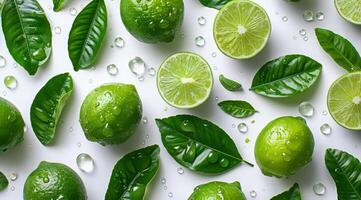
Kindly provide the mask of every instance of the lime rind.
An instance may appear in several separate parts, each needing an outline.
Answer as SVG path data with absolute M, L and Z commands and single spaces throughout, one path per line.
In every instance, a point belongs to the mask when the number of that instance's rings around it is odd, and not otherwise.
M 329 89 L 327 102 L 329 111 L 334 120 L 340 125 L 345 128 L 351 130 L 361 130 L 361 72 L 354 72 L 345 75 L 336 80 Z
M 170 105 L 177 108 L 188 109 L 196 107 L 202 104 L 209 98 L 213 85 L 213 76 L 212 71 L 207 61 L 197 54 L 186 52 L 181 52 L 168 57 L 162 64 L 157 74 L 157 84 L 158 90 L 162 98 Z
M 219 49 L 226 55 L 232 58 L 239 59 L 244 59 L 251 58 L 258 54 L 264 48 L 268 41 L 271 33 L 271 23 L 268 15 L 264 9 L 260 5 L 248 0 L 239 0 L 237 1 L 233 1 L 229 3 L 221 9 L 215 19 L 213 32 L 216 43 Z
M 361 0 L 334 0 L 335 6 L 339 14 L 346 20 L 354 24 L 361 25 Z

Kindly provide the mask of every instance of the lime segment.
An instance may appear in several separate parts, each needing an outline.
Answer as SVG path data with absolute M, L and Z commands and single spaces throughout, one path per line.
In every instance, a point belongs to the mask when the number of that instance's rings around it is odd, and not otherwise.
M 180 53 L 170 56 L 161 66 L 157 75 L 157 85 L 160 94 L 165 101 L 172 106 L 179 108 L 193 108 L 201 104 L 207 100 L 210 94 L 213 84 L 213 78 L 211 70 L 207 62 L 201 56 L 191 53 Z
M 361 72 L 353 72 L 355 73 L 350 73 L 343 76 L 334 82 L 332 86 L 330 87 L 328 95 L 328 108 L 330 113 L 337 123 L 346 128 L 352 130 L 361 130 Z
M 335 0 L 335 5 L 339 13 L 343 18 L 352 23 L 356 24 L 361 25 L 361 0 Z
M 220 10 L 215 20 L 213 33 L 216 43 L 219 49 L 226 55 L 232 58 L 241 59 L 251 58 L 260 52 L 266 44 L 270 35 L 271 29 L 271 24 L 268 16 L 265 10 L 257 4 L 248 0 L 237 0 L 229 3 Z

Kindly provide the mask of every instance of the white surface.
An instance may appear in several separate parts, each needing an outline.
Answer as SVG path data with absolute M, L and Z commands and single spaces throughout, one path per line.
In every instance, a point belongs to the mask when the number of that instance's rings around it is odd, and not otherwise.
M 97 62 L 95 70 L 74 72 L 67 53 L 67 43 L 68 33 L 75 17 L 70 15 L 69 8 L 74 7 L 79 11 L 90 1 L 84 0 L 71 2 L 62 12 L 55 13 L 50 9 L 52 2 L 48 0 L 39 1 L 44 8 L 52 27 L 59 26 L 63 29 L 61 34 L 53 34 L 53 53 L 47 65 L 40 69 L 35 77 L 29 77 L 23 68 L 13 66 L 14 61 L 7 50 L 3 35 L 0 38 L 0 54 L 7 58 L 7 68 L 0 68 L 0 77 L 1 81 L 7 75 L 13 75 L 18 79 L 19 85 L 13 92 L 0 83 L 0 95 L 14 103 L 20 110 L 29 128 L 24 141 L 16 148 L 0 154 L 0 170 L 9 175 L 12 171 L 19 174 L 18 179 L 10 184 L 8 189 L 0 193 L 0 200 L 13 200 L 22 199 L 22 188 L 27 176 L 43 160 L 63 163 L 70 166 L 79 173 L 85 183 L 90 200 L 100 200 L 104 197 L 114 163 L 125 154 L 143 146 L 142 141 L 149 135 L 146 145 L 157 143 L 161 146 L 161 169 L 149 188 L 146 200 L 168 200 L 168 192 L 172 192 L 175 200 L 185 200 L 191 193 L 194 187 L 202 183 L 215 180 L 228 181 L 240 181 L 246 195 L 250 200 L 249 192 L 254 189 L 258 194 L 255 199 L 265 200 L 287 189 L 295 182 L 300 183 L 304 200 L 336 200 L 335 186 L 325 167 L 323 154 L 328 146 L 345 150 L 361 158 L 360 147 L 361 137 L 359 133 L 347 131 L 336 124 L 329 115 L 324 116 L 320 113 L 326 109 L 326 94 L 331 83 L 345 72 L 333 62 L 319 46 L 312 31 L 316 27 L 326 27 L 350 39 L 357 49 L 361 50 L 360 36 L 361 28 L 346 22 L 337 13 L 332 1 L 303 0 L 299 3 L 290 3 L 280 0 L 263 1 L 257 0 L 267 11 L 271 19 L 273 27 L 271 38 L 265 49 L 255 58 L 244 61 L 231 60 L 219 52 L 212 38 L 212 23 L 217 11 L 201 6 L 197 0 L 185 0 L 185 18 L 182 31 L 185 35 L 184 40 L 179 36 L 172 44 L 149 45 L 138 42 L 125 29 L 121 21 L 119 11 L 119 0 L 106 0 L 109 18 L 108 30 L 105 44 Z M 314 157 L 311 164 L 289 179 L 279 179 L 263 176 L 258 167 L 252 168 L 246 165 L 242 165 L 223 175 L 217 176 L 205 176 L 185 169 L 183 176 L 177 173 L 178 164 L 171 158 L 161 144 L 160 137 L 154 119 L 182 113 L 191 113 L 215 122 L 232 136 L 244 158 L 254 163 L 253 146 L 257 135 L 267 122 L 277 117 L 285 115 L 298 115 L 298 104 L 304 101 L 310 101 L 315 105 L 316 115 L 306 120 L 313 131 L 316 143 Z M 124 145 L 105 147 L 86 141 L 78 121 L 80 105 L 89 91 L 106 82 L 122 82 L 135 84 L 142 99 L 144 108 L 144 115 L 149 119 L 149 123 L 140 127 L 135 135 Z M 212 66 L 218 66 L 214 73 L 215 84 L 212 96 L 204 105 L 192 110 L 178 110 L 167 106 L 158 94 L 155 82 L 155 77 L 147 76 L 144 82 L 139 82 L 130 72 L 127 65 L 129 60 L 136 56 L 142 57 L 149 65 L 157 68 L 166 57 L 177 51 L 194 51 L 205 57 Z M 247 90 L 250 86 L 252 78 L 258 68 L 268 60 L 290 53 L 301 53 L 312 57 L 323 64 L 323 71 L 320 81 L 311 89 L 298 97 L 286 99 L 270 99 L 255 94 Z M 55 75 L 67 71 L 71 73 L 75 82 L 75 91 L 62 116 L 63 123 L 59 127 L 55 144 L 51 147 L 45 147 L 40 144 L 30 127 L 29 112 L 31 103 L 35 95 L 48 79 Z M 231 99 L 242 99 L 250 102 L 261 112 L 245 120 L 237 120 L 224 114 L 216 105 L 215 96 L 220 100 Z M 85 174 L 77 168 L 75 160 L 77 155 L 83 152 L 89 153 L 95 160 L 96 168 L 93 174 Z M 235 93 L 228 92 L 221 87 L 217 79 L 220 73 L 240 81 L 246 90 Z M 302 13 L 305 9 L 325 12 L 325 20 L 321 22 L 316 21 L 311 23 L 303 22 Z M 312 190 L 313 183 L 321 181 L 327 186 L 327 194 L 321 197 L 315 195 Z M 125 38 L 126 45 L 123 49 L 109 48 L 116 36 Z M 249 125 L 249 133 L 240 134 L 232 125 L 244 121 Z M 113 77 L 107 74 L 106 65 L 115 63 L 119 68 L 119 76 Z M 320 133 L 319 127 L 326 122 L 334 128 L 331 136 L 325 136 Z M 198 35 L 203 35 L 206 40 L 206 46 L 202 48 L 194 46 L 194 38 Z M 306 28 L 309 39 L 306 43 L 298 33 L 301 28 Z M 205 16 L 208 23 L 204 26 L 199 26 L 196 19 L 200 16 Z M 166 177 L 168 190 L 164 190 L 160 181 L 161 177 Z M 280 19 L 286 15 L 289 19 L 286 23 Z M 249 144 L 244 143 L 247 136 L 252 140 Z M 216 59 L 211 56 L 211 52 L 217 52 Z M 10 190 L 10 186 L 15 186 L 15 191 Z M 251 124 L 250 120 L 256 120 L 255 124 Z M 79 141 L 82 147 L 76 146 Z

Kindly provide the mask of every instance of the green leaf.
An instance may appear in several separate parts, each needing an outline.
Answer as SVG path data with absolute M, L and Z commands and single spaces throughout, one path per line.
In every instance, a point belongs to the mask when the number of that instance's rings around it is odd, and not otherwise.
M 105 200 L 143 200 L 146 192 L 147 186 L 151 181 L 156 174 L 159 168 L 160 162 L 160 155 L 159 157 L 160 150 L 158 145 L 153 145 L 130 153 L 126 155 L 121 159 L 117 163 L 114 167 L 108 187 L 105 198 Z
M 252 115 L 257 112 L 252 105 L 245 101 L 229 100 L 227 101 L 223 101 L 218 104 L 219 107 L 226 113 L 236 118 L 243 118 L 248 117 Z
M 220 83 L 221 83 L 224 88 L 230 91 L 238 91 L 242 90 L 242 85 L 237 82 L 227 78 L 223 75 L 220 75 L 219 78 Z
M 7 188 L 8 184 L 9 184 L 8 180 L 5 175 L 1 172 L 0 173 L 0 191 L 2 191 Z
M 32 128 L 40 142 L 44 145 L 50 144 L 54 140 L 57 125 L 64 106 L 72 93 L 73 89 L 73 82 L 71 76 L 67 73 L 56 76 L 50 79 L 45 85 L 37 94 L 31 106 L 31 110 L 30 115 Z
M 234 142 L 221 128 L 210 122 L 191 115 L 180 115 L 162 119 L 155 119 L 160 132 L 163 144 L 169 153 L 178 163 L 191 170 L 211 174 L 219 174 L 231 169 L 244 161 L 238 151 Z
M 56 12 L 60 11 L 63 7 L 64 5 L 67 1 L 68 0 L 53 0 L 53 10 Z
M 302 199 L 299 186 L 296 182 L 289 190 L 282 193 L 270 199 L 273 200 L 302 200 Z
M 50 25 L 42 8 L 36 0 L 5 0 L 5 3 L 1 13 L 2 27 L 4 34 L 7 47 L 14 60 L 18 63 L 31 75 L 33 75 L 37 72 L 38 68 L 46 62 L 50 56 L 51 50 L 52 35 Z
M 256 74 L 253 80 L 251 90 L 261 95 L 276 98 L 281 98 L 293 96 L 303 92 L 312 86 L 317 80 L 322 70 L 322 65 L 316 61 L 306 56 L 302 55 L 287 55 L 271 61 L 270 61 L 263 66 Z
M 359 54 L 355 48 L 348 40 L 341 36 L 331 31 L 325 29 L 317 28 L 316 27 L 315 32 L 318 40 L 321 46 L 334 60 L 337 64 L 345 69 L 350 72 L 356 71 L 360 71 L 361 69 L 361 58 Z
M 211 8 L 220 9 L 226 4 L 231 1 L 233 0 L 199 0 L 201 4 L 202 4 L 207 7 Z
M 335 149 L 327 149 L 325 157 L 326 166 L 329 172 L 333 178 L 336 184 L 338 196 L 338 200 L 361 200 L 361 164 L 359 160 L 353 156 L 346 152 Z
M 94 63 L 98 54 L 105 36 L 107 27 L 107 15 L 106 6 L 103 0 L 92 0 L 79 14 L 76 18 L 73 24 L 69 35 L 68 46 L 69 55 L 73 65 L 75 71 L 88 68 Z

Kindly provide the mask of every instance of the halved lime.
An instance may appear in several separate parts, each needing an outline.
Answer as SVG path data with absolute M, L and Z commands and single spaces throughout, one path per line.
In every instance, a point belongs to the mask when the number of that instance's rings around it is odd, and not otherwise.
M 266 44 L 269 38 L 271 30 L 271 24 L 268 16 L 265 10 L 259 5 L 249 0 L 235 0 L 227 4 L 220 10 L 215 19 L 213 32 L 216 43 L 219 49 L 226 55 L 232 58 L 241 59 L 251 58 L 260 52 Z
M 172 106 L 178 108 L 193 108 L 198 106 L 207 100 L 210 94 L 213 84 L 213 79 L 212 72 L 208 63 L 200 56 L 196 54 L 183 52 L 175 54 L 166 59 L 158 71 L 157 78 L 157 85 L 160 94 L 165 101 Z
M 334 2 L 337 9 L 339 13 L 343 18 L 352 23 L 356 24 L 361 25 L 361 0 L 335 0 Z
M 333 83 L 329 90 L 328 95 L 328 107 L 329 111 L 336 122 L 342 126 L 348 129 L 353 130 L 361 130 L 361 72 L 352 72 L 354 73 L 349 73 L 341 77 Z

